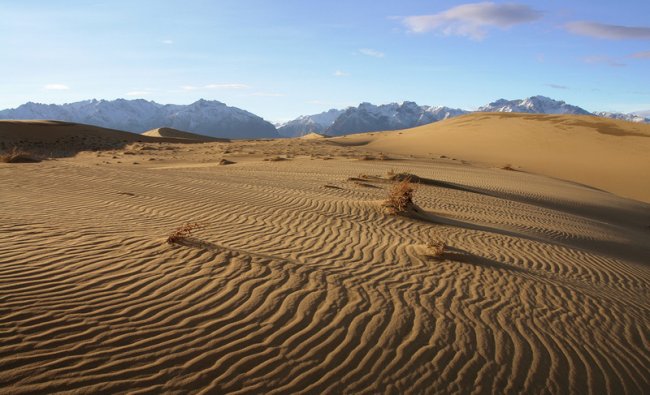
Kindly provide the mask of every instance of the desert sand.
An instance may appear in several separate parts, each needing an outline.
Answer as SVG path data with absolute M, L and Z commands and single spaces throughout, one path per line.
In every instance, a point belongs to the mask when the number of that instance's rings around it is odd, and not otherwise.
M 464 117 L 412 130 L 323 139 L 218 142 L 191 144 L 143 140 L 31 164 L 0 164 L 0 234 L 0 392 L 13 394 L 65 392 L 94 393 L 398 393 L 578 393 L 642 394 L 650 391 L 650 207 L 648 203 L 647 128 L 626 123 L 603 129 L 586 119 L 583 124 L 571 119 L 484 115 L 485 119 Z M 382 204 L 399 172 L 418 176 L 414 210 L 401 215 L 388 214 Z M 166 244 L 168 234 L 190 221 L 202 227 L 177 244 Z M 595 174 L 609 166 L 617 177 L 598 183 Z M 447 246 L 441 256 L 433 256 L 429 244 L 439 242 Z M 105 130 L 101 142 L 119 137 Z M 507 162 L 515 171 L 500 169 Z
M 441 154 L 496 166 L 513 166 L 513 168 L 573 181 L 599 188 L 630 198 L 650 202 L 650 125 L 634 123 L 592 116 L 523 114 L 513 113 L 474 113 L 441 122 L 432 123 L 411 130 L 357 135 L 350 135 L 347 141 L 355 145 L 363 144 L 370 149 L 407 155 L 426 156 Z
M 188 132 L 182 131 L 176 129 L 164 127 L 150 130 L 146 132 L 142 133 L 142 135 L 152 137 L 176 138 L 181 139 L 186 139 L 200 141 L 204 142 L 213 141 L 227 141 L 227 139 L 222 139 L 206 136 Z

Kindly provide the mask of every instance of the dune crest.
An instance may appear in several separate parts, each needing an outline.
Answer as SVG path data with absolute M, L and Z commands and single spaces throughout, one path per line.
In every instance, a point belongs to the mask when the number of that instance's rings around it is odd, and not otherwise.
M 650 165 L 650 125 L 583 115 L 551 115 L 508 113 L 474 113 L 407 130 L 348 136 L 334 139 L 342 144 L 364 145 L 366 149 L 394 154 L 436 157 L 442 155 L 501 167 L 510 164 L 527 171 L 572 181 L 603 189 L 630 198 L 650 203 L 650 177 L 646 176 Z

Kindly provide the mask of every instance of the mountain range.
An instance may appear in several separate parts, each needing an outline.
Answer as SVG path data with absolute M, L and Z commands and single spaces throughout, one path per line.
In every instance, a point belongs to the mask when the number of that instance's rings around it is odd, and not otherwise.
M 34 119 L 57 120 L 94 125 L 108 128 L 140 133 L 156 128 L 167 127 L 213 137 L 232 138 L 272 138 L 279 137 L 274 126 L 260 117 L 244 110 L 216 101 L 199 100 L 189 105 L 162 104 L 141 99 L 133 100 L 118 99 L 113 101 L 101 100 L 89 100 L 60 105 L 51 105 L 29 102 L 14 109 L 0 110 L 0 119 Z
M 213 137 L 230 138 L 260 138 L 295 137 L 314 132 L 333 136 L 374 131 L 406 129 L 462 115 L 471 111 L 440 106 L 422 106 L 409 101 L 379 105 L 364 102 L 358 106 L 345 109 L 334 109 L 314 115 L 304 115 L 285 123 L 274 126 L 260 117 L 247 111 L 216 101 L 200 100 L 188 105 L 161 104 L 141 99 L 133 100 L 118 99 L 111 101 L 95 99 L 60 105 L 49 105 L 30 102 L 15 108 L 0 111 L 0 119 L 41 119 L 74 122 L 139 133 L 162 127 L 167 127 Z M 479 108 L 479 112 L 515 112 L 549 114 L 569 114 L 592 115 L 629 121 L 650 123 L 650 119 L 641 115 L 604 112 L 592 113 L 580 107 L 542 96 L 534 96 L 525 99 L 515 100 L 500 99 Z

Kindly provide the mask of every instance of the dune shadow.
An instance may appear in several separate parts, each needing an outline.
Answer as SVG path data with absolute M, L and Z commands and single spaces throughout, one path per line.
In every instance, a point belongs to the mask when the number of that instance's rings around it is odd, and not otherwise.
M 446 247 L 444 253 L 439 257 L 426 257 L 432 260 L 439 260 L 441 261 L 446 260 L 469 264 L 476 266 L 492 269 L 523 273 L 530 273 L 527 269 L 511 265 L 491 259 L 471 253 L 465 250 L 455 247 Z

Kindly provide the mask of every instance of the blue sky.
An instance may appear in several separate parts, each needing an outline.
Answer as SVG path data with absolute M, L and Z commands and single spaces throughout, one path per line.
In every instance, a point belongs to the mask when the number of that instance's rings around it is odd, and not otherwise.
M 28 101 L 57 104 L 88 99 L 142 98 L 163 103 L 187 104 L 201 98 L 217 100 L 248 110 L 274 122 L 367 101 L 377 104 L 410 100 L 423 104 L 473 109 L 499 98 L 516 99 L 540 94 L 572 103 L 593 111 L 630 111 L 650 110 L 650 0 L 619 1 L 467 2 L 413 0 L 391 1 L 378 0 L 316 1 L 293 0 L 71 1 L 0 0 L 0 76 L 0 108 L 15 107 Z

